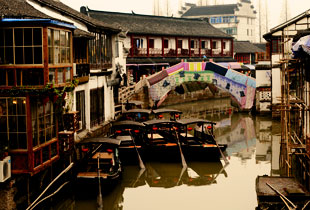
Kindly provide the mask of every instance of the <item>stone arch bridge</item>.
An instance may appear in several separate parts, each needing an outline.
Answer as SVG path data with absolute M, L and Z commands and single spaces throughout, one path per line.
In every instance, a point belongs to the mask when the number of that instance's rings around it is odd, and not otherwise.
M 182 62 L 145 78 L 136 84 L 135 90 L 141 89 L 143 87 L 147 86 L 150 98 L 157 107 L 164 101 L 172 90 L 174 90 L 184 83 L 189 83 L 193 82 L 211 84 L 222 90 L 229 92 L 238 104 L 241 110 L 250 110 L 254 103 L 256 85 L 256 81 L 255 79 L 232 69 L 228 65 L 228 67 L 212 62 Z

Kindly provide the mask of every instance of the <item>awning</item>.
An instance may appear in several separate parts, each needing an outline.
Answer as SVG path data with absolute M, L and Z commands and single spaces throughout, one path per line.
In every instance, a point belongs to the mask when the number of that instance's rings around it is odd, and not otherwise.
M 72 24 L 60 21 L 49 19 L 32 19 L 10 18 L 4 18 L 0 20 L 0 22 L 6 22 L 10 23 L 15 22 L 22 22 L 29 23 L 27 22 L 33 23 L 35 22 L 45 24 L 51 24 L 63 27 L 74 29 L 78 28 Z
M 240 69 L 242 68 L 240 63 L 238 62 L 217 62 L 217 64 L 221 65 L 227 68 L 234 69 Z
M 247 65 L 243 65 L 245 66 L 251 70 L 251 71 L 255 70 L 255 65 L 245 64 Z

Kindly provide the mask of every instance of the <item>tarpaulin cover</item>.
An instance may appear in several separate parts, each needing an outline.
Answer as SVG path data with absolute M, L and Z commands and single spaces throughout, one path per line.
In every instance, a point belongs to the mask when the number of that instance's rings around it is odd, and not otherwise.
M 168 74 L 166 70 L 163 70 L 154 75 L 152 75 L 149 77 L 147 79 L 150 85 L 156 84 L 158 82 L 162 80 L 166 77 L 168 76 Z
M 205 69 L 206 70 L 210 70 L 214 72 L 223 76 L 225 76 L 227 72 L 228 69 L 222 66 L 212 62 L 208 62 L 207 64 L 206 62 Z
M 308 54 L 309 56 L 310 54 L 310 35 L 306 35 L 308 36 L 301 37 L 294 45 L 293 43 L 292 49 L 294 56 L 292 57 L 296 58 L 301 56 L 302 54 L 299 52 L 304 52 Z

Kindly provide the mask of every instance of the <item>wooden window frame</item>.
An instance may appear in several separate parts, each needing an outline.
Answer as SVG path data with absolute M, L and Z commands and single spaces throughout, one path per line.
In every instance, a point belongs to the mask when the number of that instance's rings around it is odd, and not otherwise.
M 17 148 L 10 148 L 10 146 L 9 147 L 9 149 L 14 150 L 27 150 L 28 146 L 27 129 L 27 114 L 26 101 L 26 97 L 0 97 L 0 102 L 1 100 L 0 107 L 1 110 L 0 115 L 1 122 L 0 127 L 2 123 L 6 124 L 6 132 L 1 132 L 2 134 L 5 133 L 7 137 L 8 141 L 8 145 L 10 145 L 11 145 L 11 143 L 10 138 L 12 134 L 15 134 L 17 139 L 16 144 L 17 142 Z M 25 138 L 25 147 L 19 146 L 21 145 L 18 139 L 19 135 L 23 134 Z M 21 120 L 21 118 L 24 118 L 24 123 L 25 127 L 23 129 L 24 131 L 20 130 L 19 126 L 20 126 L 19 120 Z M 10 129 L 10 118 L 14 118 L 15 116 L 15 122 L 13 126 L 16 130 Z M 25 106 L 24 107 L 23 113 L 18 113 L 18 109 L 17 111 L 19 105 Z M 11 114 L 10 112 L 14 111 L 10 109 L 14 108 L 14 106 L 9 103 L 10 99 L 13 102 L 11 103 L 16 105 L 15 110 L 16 108 L 15 113 Z M 2 106 L 4 106 L 3 101 L 5 104 L 5 108 Z M 18 105 L 20 101 L 21 103 L 22 104 Z M 6 123 L 4 120 L 6 117 Z
M 49 27 L 48 29 L 47 27 L 48 45 L 48 61 L 49 65 L 60 65 L 71 64 L 72 54 L 72 46 L 71 42 L 72 38 L 72 34 L 71 31 L 67 30 Z M 59 33 L 59 40 L 54 36 L 58 34 L 56 33 Z M 63 35 L 66 37 L 64 37 L 65 41 L 63 43 L 62 40 Z M 56 56 L 56 51 L 58 51 L 58 56 Z M 66 52 L 63 55 L 62 52 Z
M 149 39 L 149 48 L 153 49 L 155 46 L 155 40 L 153 39 Z
M 2 33 L 2 36 L 3 40 L 3 46 L 0 46 L 0 55 L 2 50 L 2 52 L 5 59 L 6 55 L 6 49 L 12 48 L 12 55 L 7 57 L 12 57 L 12 63 L 8 63 L 0 60 L 0 65 L 5 65 L 12 64 L 17 66 L 21 65 L 25 66 L 26 65 L 43 65 L 43 27 L 4 27 L 0 29 L 0 33 Z M 35 45 L 34 33 L 34 29 L 40 29 L 41 35 L 41 44 Z M 6 35 L 5 30 L 12 30 L 12 45 L 6 45 Z M 31 37 L 32 37 L 30 45 L 25 44 L 26 40 L 25 39 L 25 30 L 27 29 L 31 29 Z M 29 52 L 25 52 L 25 49 L 29 49 L 26 51 L 30 51 L 29 50 L 31 47 L 32 57 L 32 62 L 26 63 L 26 57 L 29 53 Z M 22 49 L 20 52 L 22 53 L 22 62 L 16 64 L 17 60 L 17 54 L 18 50 Z M 16 41 L 17 37 L 18 36 L 14 34 L 19 34 L 20 36 L 20 33 L 22 33 L 21 37 L 22 39 L 22 43 L 21 45 L 17 45 Z M 40 53 L 41 57 L 40 62 L 35 62 L 38 57 L 37 52 L 39 52 L 34 49 L 40 48 Z M 22 32 L 18 32 L 15 32 L 18 30 L 22 30 Z M 2 41 L 0 41 L 1 44 L 2 42 Z
M 32 110 L 32 111 L 36 110 L 36 113 L 31 113 L 32 131 L 32 135 L 33 139 L 32 140 L 33 144 L 33 148 L 41 147 L 43 145 L 48 144 L 53 141 L 57 138 L 57 127 L 56 118 L 54 110 L 54 104 L 50 101 L 49 100 L 44 103 L 43 101 L 35 100 L 30 105 L 31 107 L 34 106 Z M 46 106 L 49 102 L 50 106 L 50 113 L 46 113 Z M 44 142 L 41 142 L 40 137 L 40 132 L 43 132 L 44 140 Z M 51 137 L 49 140 L 47 134 L 48 129 L 50 129 L 51 133 Z M 47 125 L 48 117 L 50 117 L 50 122 L 51 122 L 50 126 Z M 44 127 L 40 128 L 40 119 L 42 119 L 42 123 L 41 123 Z M 40 115 L 39 110 L 42 109 L 42 115 Z M 34 143 L 35 139 L 37 141 L 35 145 Z M 39 107 L 42 105 L 42 108 Z

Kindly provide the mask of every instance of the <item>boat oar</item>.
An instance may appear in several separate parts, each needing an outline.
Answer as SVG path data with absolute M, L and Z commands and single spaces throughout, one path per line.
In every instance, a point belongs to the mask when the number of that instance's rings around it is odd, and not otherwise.
M 297 206 L 285 196 L 281 193 L 268 183 L 265 184 L 268 186 L 279 195 L 282 201 L 284 202 L 288 209 L 297 209 Z M 293 205 L 293 208 L 292 208 L 286 203 L 288 202 L 292 207 Z
M 131 132 L 130 130 L 129 132 L 131 137 L 136 151 L 138 156 L 139 161 L 139 165 L 141 169 L 145 169 L 145 166 L 140 155 L 135 143 L 134 136 Z
M 177 129 L 173 129 L 175 132 L 176 137 L 178 146 L 180 151 L 182 163 L 183 167 L 187 168 L 187 166 L 184 155 L 183 154 L 179 138 L 178 134 L 176 130 Z
M 97 172 L 98 180 L 99 190 L 98 194 L 99 192 L 97 199 L 98 209 L 102 209 L 103 207 L 102 195 L 101 188 L 100 173 L 100 158 L 99 160 L 100 155 L 99 152 L 97 157 L 98 163 L 98 168 L 97 166 L 98 170 Z
M 141 170 L 140 168 L 139 173 L 135 181 L 132 185 L 132 187 L 135 187 L 136 183 L 138 182 L 140 178 L 144 173 L 146 169 L 144 168 L 142 169 Z
M 184 173 L 187 168 L 185 167 L 183 167 L 179 177 L 178 180 L 176 187 L 177 186 L 178 186 L 182 178 Z
M 208 135 L 212 135 L 210 136 L 214 139 L 213 140 L 215 143 L 217 147 L 218 148 L 222 158 L 227 166 L 229 163 L 229 162 L 226 157 L 223 153 L 221 149 L 215 139 L 214 135 L 212 133 Z

